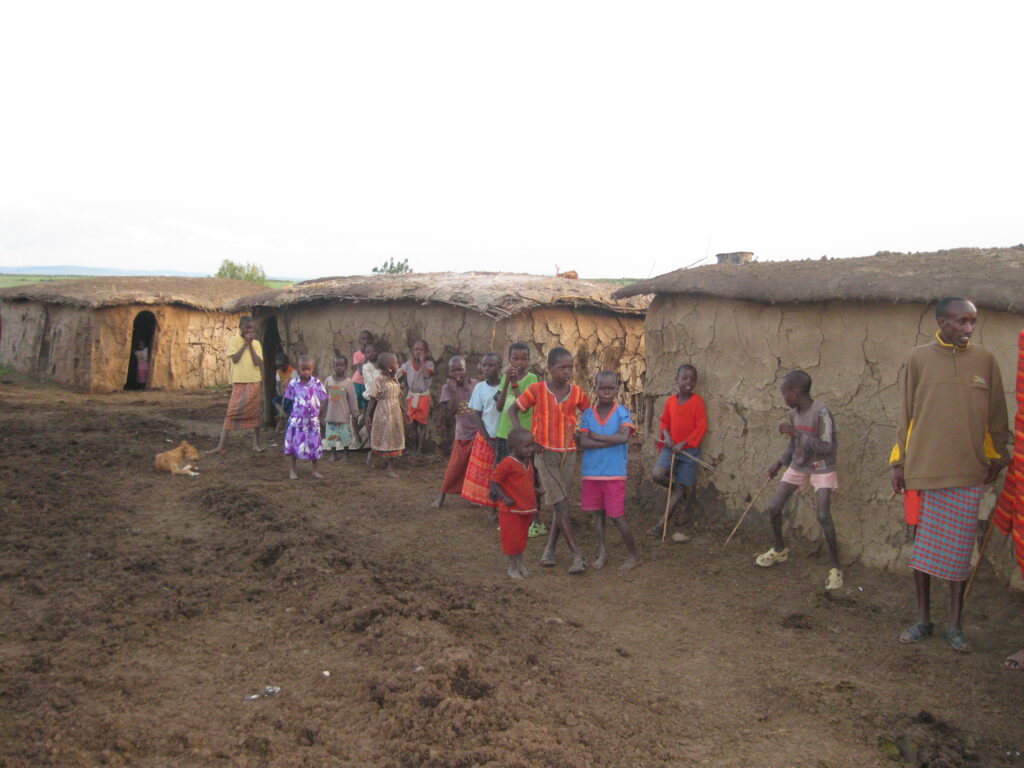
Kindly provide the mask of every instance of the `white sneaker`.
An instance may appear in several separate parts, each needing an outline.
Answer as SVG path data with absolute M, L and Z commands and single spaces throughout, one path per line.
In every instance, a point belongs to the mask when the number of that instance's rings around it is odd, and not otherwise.
M 775 550 L 773 547 L 755 558 L 755 562 L 758 566 L 765 567 L 770 567 L 778 563 L 785 562 L 788 558 L 789 553 L 788 548 L 784 548 L 780 551 Z
M 825 590 L 833 590 L 840 589 L 844 584 L 844 578 L 841 570 L 837 568 L 831 568 L 828 575 L 825 585 Z

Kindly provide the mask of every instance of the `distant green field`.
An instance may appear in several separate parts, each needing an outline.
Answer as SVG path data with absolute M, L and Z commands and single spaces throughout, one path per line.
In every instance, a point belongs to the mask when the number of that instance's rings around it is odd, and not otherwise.
M 82 279 L 87 276 L 65 275 L 39 275 L 17 274 L 0 274 L 0 288 L 14 286 L 59 280 L 65 280 Z M 269 280 L 267 283 L 269 288 L 281 288 L 292 284 L 292 281 L 283 281 Z

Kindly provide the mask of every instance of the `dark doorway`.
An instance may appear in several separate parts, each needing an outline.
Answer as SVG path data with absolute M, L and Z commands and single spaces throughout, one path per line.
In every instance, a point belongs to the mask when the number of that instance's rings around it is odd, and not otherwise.
M 148 387 L 154 358 L 157 323 L 155 315 L 149 311 L 142 311 L 137 314 L 133 324 L 127 379 L 125 385 L 125 390 L 142 390 Z
M 265 418 L 268 425 L 273 424 L 275 411 L 271 401 L 276 394 L 276 366 L 275 359 L 278 353 L 283 351 L 276 316 L 265 318 L 264 323 L 262 343 L 264 372 Z

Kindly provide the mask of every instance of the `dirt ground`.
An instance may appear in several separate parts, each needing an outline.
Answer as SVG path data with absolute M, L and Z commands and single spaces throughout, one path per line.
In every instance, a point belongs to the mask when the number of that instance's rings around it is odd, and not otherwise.
M 398 481 L 365 470 L 362 460 L 324 465 L 326 480 L 288 482 L 279 447 L 254 455 L 244 437 L 234 435 L 228 456 L 203 459 L 201 477 L 171 477 L 152 470 L 152 456 L 183 438 L 210 448 L 223 416 L 225 393 L 130 393 L 89 397 L 5 375 L 0 399 L 0 765 L 516 767 L 534 766 L 741 766 L 833 768 L 893 765 L 991 766 L 1024 765 L 1024 675 L 1002 671 L 1001 658 L 1024 645 L 1024 602 L 983 576 L 965 614 L 975 653 L 958 656 L 939 639 L 904 648 L 895 637 L 914 617 L 910 576 L 851 567 L 839 594 L 825 595 L 823 555 L 800 543 L 791 562 L 766 572 L 753 566 L 752 555 L 766 546 L 766 523 L 753 515 L 723 553 L 726 523 L 697 518 L 688 544 L 661 544 L 643 535 L 644 566 L 628 574 L 611 567 L 570 577 L 565 552 L 557 569 L 536 566 L 540 544 L 530 541 L 531 578 L 523 584 L 506 579 L 495 528 L 479 512 L 454 499 L 439 512 L 426 508 L 445 467 L 439 456 L 402 465 Z M 633 509 L 635 527 L 648 524 L 656 511 Z M 939 626 L 945 619 L 945 588 L 936 599 Z M 593 554 L 593 535 L 581 525 L 583 545 Z M 612 530 L 613 567 L 623 550 Z M 280 693 L 249 699 L 267 686 L 280 686 Z

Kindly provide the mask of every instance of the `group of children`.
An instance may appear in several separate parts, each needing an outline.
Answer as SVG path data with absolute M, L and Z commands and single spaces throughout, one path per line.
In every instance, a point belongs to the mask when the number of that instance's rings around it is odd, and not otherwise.
M 509 557 L 508 576 L 519 580 L 528 574 L 522 558 L 529 538 L 548 535 L 540 565 L 556 566 L 558 541 L 563 537 L 572 555 L 569 574 L 582 574 L 589 565 L 577 540 L 569 512 L 570 488 L 580 477 L 580 509 L 591 514 L 599 545 L 594 568 L 607 564 L 606 526 L 609 519 L 618 530 L 628 553 L 622 569 L 632 569 L 642 562 L 625 514 L 629 442 L 636 429 L 628 408 L 617 402 L 619 380 L 616 372 L 600 371 L 593 382 L 596 403 L 573 381 L 575 359 L 567 349 L 555 346 L 547 355 L 547 378 L 542 380 L 530 370 L 530 345 L 518 341 L 508 348 L 508 368 L 499 352 L 486 353 L 479 363 L 480 380 L 469 378 L 465 358 L 452 356 L 439 402 L 447 417 L 454 420 L 454 442 L 439 494 L 431 506 L 441 508 L 448 494 L 458 494 L 474 504 L 492 510 L 489 519 L 499 523 L 502 552 Z M 380 352 L 370 332 L 362 331 L 349 375 L 349 360 L 340 354 L 334 358 L 333 373 L 323 384 L 315 377 L 313 356 L 301 355 L 294 370 L 285 354 L 278 354 L 276 408 L 288 420 L 283 444 L 291 479 L 297 479 L 297 459 L 310 460 L 314 477 L 321 477 L 317 465 L 325 449 L 344 458 L 348 450 L 369 442 L 368 464 L 383 458 L 387 475 L 394 477 L 393 461 L 404 453 L 407 426 L 416 455 L 421 452 L 432 403 L 430 389 L 436 366 L 425 341 L 414 341 L 408 361 L 400 365 L 394 352 Z M 834 420 L 825 405 L 810 398 L 811 378 L 803 371 L 793 371 L 783 379 L 780 392 L 791 413 L 778 432 L 788 438 L 786 450 L 767 472 L 770 478 L 787 466 L 768 508 L 775 544 L 754 561 L 765 568 L 789 559 L 782 533 L 782 510 L 793 492 L 809 484 L 815 491 L 818 518 L 825 536 L 831 565 L 825 587 L 836 590 L 844 584 L 830 509 L 831 492 L 838 487 L 835 470 L 836 444 Z M 661 416 L 653 481 L 668 488 L 667 514 L 649 533 L 663 537 L 662 524 L 674 525 L 694 485 L 708 423 L 705 402 L 696 391 L 698 371 L 685 363 L 676 370 L 676 393 L 667 400 Z M 541 498 L 552 508 L 550 530 L 538 518 Z M 676 529 L 673 541 L 687 541 L 686 533 Z
M 352 376 L 349 375 L 350 360 L 344 355 L 335 355 L 332 374 L 323 383 L 313 374 L 316 362 L 312 355 L 299 355 L 295 369 L 283 351 L 276 356 L 275 393 L 272 401 L 285 428 L 284 453 L 289 458 L 289 477 L 297 480 L 297 459 L 311 461 L 313 477 L 322 478 L 317 464 L 327 450 L 333 462 L 338 453 L 345 459 L 349 450 L 369 443 L 368 465 L 372 466 L 374 456 L 383 459 L 387 475 L 396 477 L 392 462 L 405 451 L 405 424 L 409 423 L 416 454 L 421 452 L 431 404 L 429 389 L 435 368 L 426 341 L 416 341 L 412 346 L 409 360 L 400 366 L 395 353 L 379 351 L 371 333 L 365 330 L 359 334 L 359 348 L 352 356 Z M 402 380 L 408 395 L 402 403 Z

